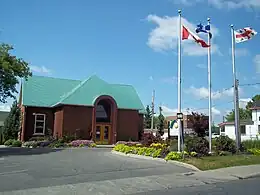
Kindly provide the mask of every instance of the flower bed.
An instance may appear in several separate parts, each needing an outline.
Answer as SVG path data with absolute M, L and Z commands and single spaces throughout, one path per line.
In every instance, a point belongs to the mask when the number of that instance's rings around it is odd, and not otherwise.
M 93 142 L 95 141 L 89 140 L 75 140 L 71 142 L 70 141 L 69 146 L 74 147 L 94 147 L 97 145 Z
M 138 144 L 134 146 L 130 146 L 123 144 L 117 144 L 113 149 L 114 151 L 121 152 L 127 154 L 132 154 L 148 156 L 155 158 L 163 158 L 166 160 L 178 160 L 182 159 L 182 157 L 183 153 L 179 152 L 171 152 L 169 151 L 169 147 L 165 144 L 157 143 L 153 143 L 148 147 L 144 146 L 140 144 Z M 194 156 L 194 157 L 198 154 L 195 152 L 191 152 L 190 154 L 186 152 L 184 152 L 184 155 L 187 156 Z

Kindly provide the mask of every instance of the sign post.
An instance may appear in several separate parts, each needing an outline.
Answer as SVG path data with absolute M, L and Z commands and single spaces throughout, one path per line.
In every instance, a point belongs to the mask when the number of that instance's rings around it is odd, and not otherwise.
M 177 113 L 177 119 L 181 121 L 181 127 L 179 129 L 181 130 L 180 134 L 181 136 L 180 135 L 181 141 L 181 150 L 183 153 L 183 158 L 184 156 L 184 132 L 183 117 L 183 113 Z

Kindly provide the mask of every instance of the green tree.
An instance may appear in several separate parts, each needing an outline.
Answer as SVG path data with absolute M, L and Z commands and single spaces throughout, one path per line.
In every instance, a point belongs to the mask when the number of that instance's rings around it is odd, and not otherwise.
M 10 112 L 4 123 L 3 132 L 4 136 L 4 140 L 13 139 L 17 139 L 18 135 L 19 130 L 20 132 L 21 115 L 21 111 L 18 105 L 16 100 L 15 100 L 12 105 Z
M 260 95 L 258 94 L 259 95 L 255 95 L 252 99 L 252 101 L 249 101 L 247 104 L 246 109 L 249 110 L 251 109 L 249 108 L 252 108 L 255 102 L 256 101 L 260 101 Z
M 247 109 L 239 108 L 239 116 L 240 120 L 244 120 L 251 119 L 251 111 Z M 235 121 L 235 116 L 234 111 L 233 109 L 230 113 L 225 116 L 225 118 L 228 122 L 232 122 Z
M 6 103 L 6 99 L 9 97 L 11 98 L 15 98 L 14 93 L 17 93 L 16 86 L 19 82 L 19 78 L 27 78 L 32 75 L 31 74 L 28 63 L 23 60 L 22 59 L 10 54 L 10 53 L 13 49 L 13 47 L 7 44 L 0 44 L 0 96 L 0 102 L 5 103 Z
M 163 108 L 159 107 L 159 112 L 158 121 L 157 130 L 158 128 L 158 133 L 162 136 L 164 133 L 165 118 L 162 113 L 162 109 Z
M 147 105 L 146 110 L 144 117 L 144 127 L 147 128 L 151 128 L 152 114 L 152 112 L 149 105 Z

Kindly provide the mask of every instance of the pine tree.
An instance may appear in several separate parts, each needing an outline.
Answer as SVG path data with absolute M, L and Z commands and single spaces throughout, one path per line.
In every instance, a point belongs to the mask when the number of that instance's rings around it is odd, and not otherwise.
M 151 106 L 147 105 L 146 110 L 144 117 L 144 127 L 147 128 L 151 128 L 152 114 L 152 110 L 151 112 L 150 107 Z
M 5 140 L 12 139 L 17 139 L 18 135 L 18 133 L 20 130 L 21 115 L 21 111 L 19 107 L 18 106 L 17 101 L 15 100 L 12 105 L 10 112 L 4 123 L 3 131 L 4 137 Z
M 162 113 L 162 109 L 163 108 L 159 107 L 159 112 L 158 121 L 159 119 L 157 129 L 158 129 L 158 133 L 162 136 L 164 133 L 165 119 L 165 118 Z

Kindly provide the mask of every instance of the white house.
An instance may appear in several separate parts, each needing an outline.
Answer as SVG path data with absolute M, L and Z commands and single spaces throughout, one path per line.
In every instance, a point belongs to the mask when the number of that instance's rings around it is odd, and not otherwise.
M 255 139 L 260 139 L 260 101 L 257 106 L 257 103 L 252 109 L 251 107 L 252 113 L 252 119 L 247 121 L 240 121 L 240 127 L 241 137 L 241 141 Z M 224 122 L 220 124 L 219 123 L 220 131 L 220 135 L 226 135 L 231 138 L 234 139 L 236 139 L 234 122 Z

